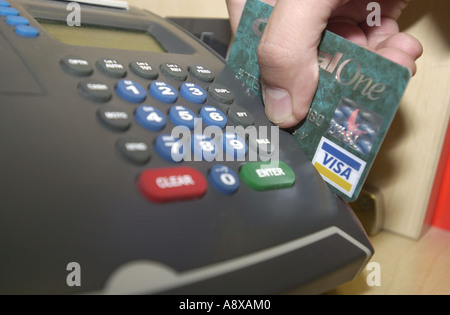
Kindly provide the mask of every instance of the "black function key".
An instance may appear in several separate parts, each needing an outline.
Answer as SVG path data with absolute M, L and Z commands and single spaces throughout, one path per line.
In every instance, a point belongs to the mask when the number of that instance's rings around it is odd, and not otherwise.
M 132 62 L 130 65 L 130 69 L 137 75 L 146 79 L 153 80 L 157 79 L 158 75 L 158 70 L 150 65 L 149 63 L 142 61 L 135 61 L 137 62 Z
M 111 91 L 107 85 L 99 81 L 92 79 L 86 79 L 78 84 L 78 88 L 81 94 L 86 97 L 96 102 L 106 102 L 110 100 L 112 96 Z
M 213 98 L 219 102 L 222 103 L 226 104 L 230 104 L 234 102 L 234 93 L 228 88 L 227 87 L 217 83 L 214 83 L 210 85 L 208 90 L 212 98 Z
M 129 129 L 131 125 L 131 120 L 127 112 L 110 106 L 102 107 L 97 111 L 98 117 L 103 124 L 113 130 L 118 131 L 125 131 Z
M 263 157 L 269 157 L 274 154 L 275 150 L 279 147 L 278 142 L 278 135 L 275 136 L 274 132 L 278 133 L 279 129 L 273 126 L 268 126 L 264 127 L 262 126 L 259 128 L 266 128 L 263 136 L 260 132 L 256 138 L 250 137 L 249 140 L 249 144 L 250 148 L 258 154 Z
M 209 82 L 210 82 L 214 81 L 215 77 L 215 75 L 212 70 L 208 68 L 201 65 L 194 65 L 189 67 L 189 72 L 196 78 L 202 81 Z
M 234 105 L 229 108 L 228 115 L 229 121 L 232 125 L 239 126 L 243 126 L 244 128 L 250 126 L 254 124 L 254 119 L 252 114 L 247 110 L 239 106 Z
M 93 68 L 87 60 L 80 58 L 72 56 L 66 56 L 60 60 L 60 63 L 64 70 L 68 72 L 77 76 L 90 76 L 93 72 Z
M 126 76 L 127 72 L 126 68 L 120 63 L 117 60 L 104 58 L 105 59 L 98 60 L 96 64 L 98 69 L 103 73 L 111 77 L 118 78 L 122 78 Z
M 179 66 L 179 65 L 171 63 L 166 63 L 161 65 L 161 69 L 163 73 L 167 76 L 177 80 L 182 81 L 186 80 L 188 75 L 187 71 Z
M 129 161 L 133 163 L 141 165 L 146 163 L 150 160 L 151 156 L 150 151 L 150 146 L 147 142 L 137 138 L 131 137 L 121 139 L 117 140 L 116 144 L 116 148 L 121 154 L 125 158 Z

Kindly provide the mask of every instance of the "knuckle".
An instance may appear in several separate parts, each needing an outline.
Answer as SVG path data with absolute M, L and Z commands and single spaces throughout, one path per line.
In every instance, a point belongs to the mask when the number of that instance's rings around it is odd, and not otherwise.
M 260 67 L 266 69 L 270 71 L 283 71 L 287 70 L 291 68 L 295 65 L 295 56 L 292 49 L 282 44 L 276 42 L 270 41 L 261 41 L 257 51 L 257 55 Z

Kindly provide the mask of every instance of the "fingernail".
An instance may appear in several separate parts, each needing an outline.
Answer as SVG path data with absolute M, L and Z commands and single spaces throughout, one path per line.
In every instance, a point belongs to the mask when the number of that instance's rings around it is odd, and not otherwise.
M 282 123 L 289 119 L 293 115 L 292 100 L 290 94 L 286 90 L 277 88 L 269 87 L 263 87 L 263 97 L 265 108 L 266 115 L 273 123 L 278 124 Z

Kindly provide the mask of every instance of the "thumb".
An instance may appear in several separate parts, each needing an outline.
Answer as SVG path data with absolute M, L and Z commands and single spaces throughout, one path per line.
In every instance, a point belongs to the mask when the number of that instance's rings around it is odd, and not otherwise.
M 326 27 L 328 19 L 335 8 L 345 1 L 339 0 L 279 0 L 276 4 L 265 30 L 258 49 L 258 58 L 261 74 L 262 90 L 266 115 L 274 123 L 283 128 L 291 127 L 297 124 L 307 116 L 318 82 L 318 74 L 317 51 L 322 34 Z

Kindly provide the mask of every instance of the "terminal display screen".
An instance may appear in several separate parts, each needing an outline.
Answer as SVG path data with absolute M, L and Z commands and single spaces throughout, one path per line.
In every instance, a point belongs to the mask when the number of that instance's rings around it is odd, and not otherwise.
M 38 21 L 47 32 L 55 39 L 66 44 L 80 46 L 101 48 L 122 49 L 135 51 L 156 52 L 168 52 L 150 33 L 142 31 L 84 24 L 80 26 L 69 26 L 64 22 L 40 19 Z

